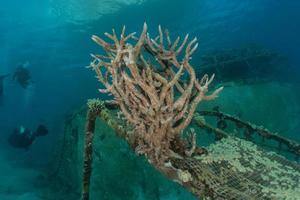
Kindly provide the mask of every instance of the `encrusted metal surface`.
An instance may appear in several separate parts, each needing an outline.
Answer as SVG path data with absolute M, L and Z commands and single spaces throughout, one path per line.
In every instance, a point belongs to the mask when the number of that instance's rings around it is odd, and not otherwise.
M 267 152 L 253 143 L 238 138 L 228 137 L 211 144 L 207 149 L 209 154 L 195 157 L 176 158 L 176 157 L 170 159 L 170 165 L 177 173 L 178 181 L 199 198 L 204 197 L 207 199 L 240 199 L 242 200 L 253 199 L 257 200 L 262 199 L 285 199 L 296 200 L 300 195 L 300 168 L 299 164 L 288 160 L 274 153 Z M 74 184 L 78 181 L 69 181 L 77 179 L 81 171 L 82 151 L 83 143 L 82 139 L 74 140 L 73 130 L 83 130 L 84 124 L 85 113 L 82 112 L 73 116 L 77 116 L 66 125 L 66 148 L 70 150 L 63 153 L 63 167 L 59 168 L 59 174 L 71 173 L 67 180 L 59 179 L 63 185 L 69 184 L 72 187 L 76 187 L 70 183 Z M 103 108 L 99 114 L 99 118 L 113 129 L 116 134 L 130 143 L 130 139 L 126 133 L 126 123 L 122 123 L 122 119 L 117 117 L 117 110 L 113 111 Z M 96 126 L 96 140 L 101 139 L 100 133 L 106 129 L 105 133 L 112 133 L 102 126 Z M 100 147 L 94 149 L 94 156 L 104 155 Z M 114 152 L 119 150 L 114 148 Z
M 183 169 L 188 170 L 197 181 L 194 182 L 207 185 L 207 189 L 213 193 L 213 197 L 217 199 L 291 199 L 289 200 L 300 198 L 300 168 L 297 164 L 287 160 L 274 153 L 267 153 L 251 142 L 236 138 L 229 137 L 221 140 L 209 146 L 207 155 L 196 158 L 183 160 L 177 159 L 173 162 L 176 167 Z

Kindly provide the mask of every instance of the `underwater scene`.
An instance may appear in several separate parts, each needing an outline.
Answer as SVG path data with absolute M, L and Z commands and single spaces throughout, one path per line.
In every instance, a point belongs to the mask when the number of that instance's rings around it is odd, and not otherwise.
M 300 0 L 100 0 L 0 0 L 0 200 L 203 200 L 300 200 Z

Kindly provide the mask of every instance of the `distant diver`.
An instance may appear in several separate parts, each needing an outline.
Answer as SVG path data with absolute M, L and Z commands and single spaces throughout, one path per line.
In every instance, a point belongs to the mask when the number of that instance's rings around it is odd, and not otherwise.
M 31 78 L 30 71 L 27 69 L 28 63 L 24 63 L 26 64 L 20 64 L 17 68 L 13 75 L 13 79 L 17 81 L 21 86 L 22 88 L 26 89 L 29 85 L 31 82 Z
M 8 138 L 8 142 L 12 147 L 22 149 L 28 150 L 37 137 L 42 136 L 44 136 L 48 134 L 48 129 L 43 125 L 39 125 L 36 131 L 34 132 L 33 132 L 29 129 L 22 126 L 20 128 L 16 128 Z
M 10 74 L 5 74 L 7 75 L 0 75 L 0 106 L 2 104 L 2 100 L 4 93 L 4 79 Z

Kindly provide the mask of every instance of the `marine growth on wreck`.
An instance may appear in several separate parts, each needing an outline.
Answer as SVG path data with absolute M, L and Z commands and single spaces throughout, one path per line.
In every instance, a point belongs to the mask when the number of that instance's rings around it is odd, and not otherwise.
M 198 45 L 195 39 L 188 43 L 188 34 L 179 46 L 179 37 L 172 43 L 168 31 L 163 32 L 159 25 L 158 36 L 152 39 L 147 31 L 147 25 L 145 24 L 140 37 L 135 37 L 136 32 L 126 35 L 124 26 L 119 38 L 114 29 L 112 34 L 104 33 L 114 43 L 109 43 L 96 36 L 91 38 L 104 49 L 106 55 L 92 54 L 94 59 L 89 66 L 96 72 L 98 80 L 102 83 L 105 88 L 98 91 L 113 94 L 113 99 L 109 101 L 94 100 L 89 102 L 86 129 L 85 154 L 82 193 L 83 200 L 90 199 L 90 181 L 92 174 L 92 152 L 96 118 L 99 117 L 108 123 L 117 133 L 120 137 L 125 139 L 137 155 L 144 155 L 150 164 L 170 179 L 179 183 L 199 198 L 206 197 L 216 199 L 254 199 L 267 199 L 271 196 L 280 198 L 293 199 L 293 196 L 287 196 L 274 185 L 268 185 L 266 181 L 274 178 L 274 173 L 287 177 L 290 186 L 288 190 L 292 190 L 295 194 L 299 193 L 299 182 L 296 178 L 299 174 L 299 168 L 290 161 L 284 159 L 277 155 L 268 154 L 251 142 L 245 142 L 225 132 L 226 127 L 220 126 L 213 128 L 203 120 L 206 112 L 202 112 L 203 118 L 195 117 L 202 113 L 195 113 L 199 101 L 214 99 L 224 87 L 216 89 L 211 95 L 207 95 L 208 85 L 212 82 L 214 75 L 210 78 L 206 75 L 198 82 L 194 71 L 189 62 Z M 207 150 L 197 145 L 195 129 L 191 128 L 188 132 L 187 137 L 183 137 L 182 133 L 193 119 L 201 128 L 205 128 L 216 134 L 217 138 L 227 137 L 216 143 L 229 145 L 221 148 L 221 159 L 212 152 L 217 151 L 218 145 L 213 145 Z M 274 138 L 281 143 L 285 143 L 289 149 L 299 156 L 298 150 L 300 146 L 283 138 L 277 138 L 276 135 L 264 129 L 230 116 L 223 115 L 228 119 L 236 122 L 238 127 L 242 126 L 258 133 L 264 138 Z M 281 168 L 270 167 L 280 165 L 288 165 L 292 171 L 286 170 L 275 172 Z M 186 45 L 185 52 L 181 61 L 177 60 Z M 186 73 L 189 78 L 181 79 Z M 113 112 L 116 116 L 108 110 L 120 110 Z M 269 170 L 262 171 L 268 165 Z M 222 112 L 215 113 L 222 116 Z M 230 141 L 236 141 L 235 145 Z M 133 44 L 127 41 L 132 40 Z M 260 176 L 253 176 L 253 173 Z
M 300 45 L 300 1 L 260 0 L 245 0 L 241 1 L 223 0 L 47 0 L 12 1 L 1 1 L 0 15 L 0 200 L 197 200 L 300 200 L 300 65 L 299 49 Z

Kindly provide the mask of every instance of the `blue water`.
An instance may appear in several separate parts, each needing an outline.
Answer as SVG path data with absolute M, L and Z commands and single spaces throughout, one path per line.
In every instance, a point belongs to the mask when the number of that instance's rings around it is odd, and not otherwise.
M 4 80 L 4 90 L 3 103 L 0 108 L 0 199 L 37 200 L 34 187 L 27 186 L 43 167 L 47 166 L 51 159 L 53 145 L 62 134 L 64 118 L 85 103 L 87 99 L 101 96 L 97 90 L 99 86 L 92 72 L 84 68 L 90 61 L 90 54 L 99 50 L 90 38 L 94 34 L 100 35 L 114 27 L 119 30 L 124 23 L 129 31 L 136 31 L 140 32 L 143 22 L 147 22 L 151 33 L 155 33 L 159 24 L 169 29 L 173 36 L 189 33 L 199 39 L 200 46 L 192 61 L 196 66 L 200 61 L 200 56 L 207 52 L 217 49 L 239 48 L 244 45 L 255 43 L 283 55 L 288 61 L 289 65 L 293 70 L 282 78 L 289 80 L 289 76 L 298 76 L 300 72 L 300 1 L 296 0 L 175 0 L 146 0 L 142 1 L 134 0 L 129 1 L 99 0 L 12 0 L 8 1 L 0 0 L 0 75 L 8 73 L 12 74 L 19 64 L 28 63 L 28 68 L 31 72 L 33 82 L 27 89 L 23 89 L 10 77 Z M 232 100 L 240 101 L 240 105 L 249 106 L 254 109 L 243 116 L 257 123 L 265 124 L 271 129 L 284 132 L 285 136 L 300 142 L 300 136 L 295 134 L 300 133 L 300 105 L 299 82 L 290 82 L 281 93 L 282 87 L 277 85 L 275 90 L 268 93 L 269 87 L 265 86 L 259 94 L 263 94 L 266 98 L 259 103 L 261 96 L 248 98 L 249 90 L 237 89 L 241 96 L 229 96 L 230 92 L 225 94 L 223 99 L 228 105 Z M 13 129 L 22 125 L 34 129 L 39 124 L 46 124 L 51 134 L 39 140 L 32 145 L 29 151 L 17 150 L 9 146 L 6 139 Z M 280 102 L 270 107 L 270 101 L 275 98 Z M 231 106 L 224 106 L 227 112 L 235 113 Z M 262 114 L 270 111 L 274 112 L 274 118 Z M 229 89 L 236 95 L 235 90 Z M 253 102 L 251 98 L 258 101 Z

